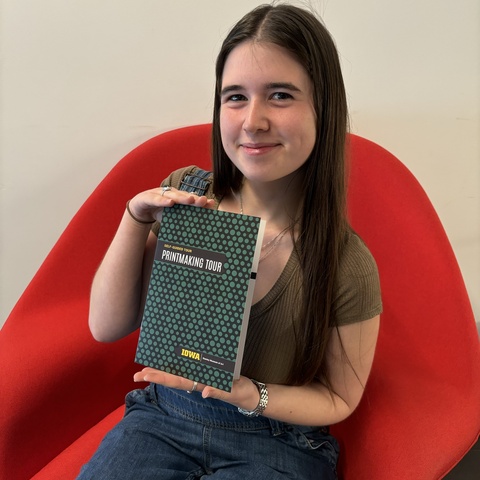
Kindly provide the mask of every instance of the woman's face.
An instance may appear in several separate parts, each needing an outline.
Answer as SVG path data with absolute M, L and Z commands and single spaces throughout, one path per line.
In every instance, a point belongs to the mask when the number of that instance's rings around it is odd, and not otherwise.
M 230 159 L 243 174 L 246 179 L 252 182 L 269 182 L 285 178 L 300 168 L 308 158 L 314 146 L 316 137 L 316 116 L 313 104 L 312 83 L 306 71 L 288 51 L 272 43 L 255 43 L 247 41 L 234 48 L 227 58 L 223 73 L 221 94 L 220 125 L 223 146 Z

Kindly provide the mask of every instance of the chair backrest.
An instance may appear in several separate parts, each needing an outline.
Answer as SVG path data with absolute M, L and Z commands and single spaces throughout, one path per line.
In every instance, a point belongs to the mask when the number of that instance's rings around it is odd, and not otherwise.
M 388 479 L 439 479 L 450 470 L 474 443 L 480 431 L 480 345 L 471 307 L 459 268 L 446 234 L 432 205 L 418 182 L 400 161 L 384 149 L 370 141 L 350 135 L 351 168 L 348 202 L 351 223 L 370 248 L 379 266 L 384 308 L 375 361 L 362 402 L 352 416 L 333 430 L 345 444 L 341 465 L 344 476 L 355 480 Z
M 432 206 L 416 180 L 396 158 L 374 143 L 351 134 L 349 138 L 351 169 L 349 195 L 349 212 L 353 226 L 364 239 L 377 260 L 381 278 L 384 308 L 376 357 L 363 400 L 351 418 L 332 428 L 343 446 L 340 462 L 340 474 L 347 480 L 431 479 L 439 478 L 451 468 L 477 439 L 480 425 L 480 347 L 467 294 L 451 247 Z M 123 158 L 99 185 L 72 220 L 15 307 L 0 333 L 0 474 L 7 478 L 29 478 L 80 435 L 121 404 L 126 391 L 135 387 L 130 377 L 139 368 L 133 362 L 136 334 L 110 345 L 94 343 L 87 328 L 88 297 L 92 278 L 113 236 L 128 199 L 139 191 L 157 186 L 173 169 L 193 163 L 209 169 L 211 125 L 198 125 L 161 134 L 144 143 Z

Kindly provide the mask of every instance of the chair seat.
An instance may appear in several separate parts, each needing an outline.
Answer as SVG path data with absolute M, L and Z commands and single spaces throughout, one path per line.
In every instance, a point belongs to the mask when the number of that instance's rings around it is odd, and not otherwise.
M 121 419 L 124 413 L 124 406 L 121 405 L 89 430 L 68 447 L 30 479 L 34 480 L 75 479 L 81 468 L 92 456 L 106 433 L 114 427 Z

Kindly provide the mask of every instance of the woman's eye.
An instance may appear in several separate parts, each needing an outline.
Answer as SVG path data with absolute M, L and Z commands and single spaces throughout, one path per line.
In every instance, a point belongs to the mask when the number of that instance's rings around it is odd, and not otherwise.
M 284 100 L 291 99 L 293 98 L 291 94 L 284 92 L 277 92 L 273 94 L 271 98 L 274 100 Z
M 244 95 L 240 94 L 233 94 L 226 98 L 226 101 L 234 102 L 238 102 L 246 100 L 246 98 Z

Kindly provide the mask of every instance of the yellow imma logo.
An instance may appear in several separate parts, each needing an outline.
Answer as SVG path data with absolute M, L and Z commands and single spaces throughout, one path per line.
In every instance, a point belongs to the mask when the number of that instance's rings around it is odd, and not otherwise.
M 200 361 L 201 360 L 200 353 L 186 349 L 182 348 L 181 351 L 181 356 L 183 356 L 191 359 L 194 360 Z

